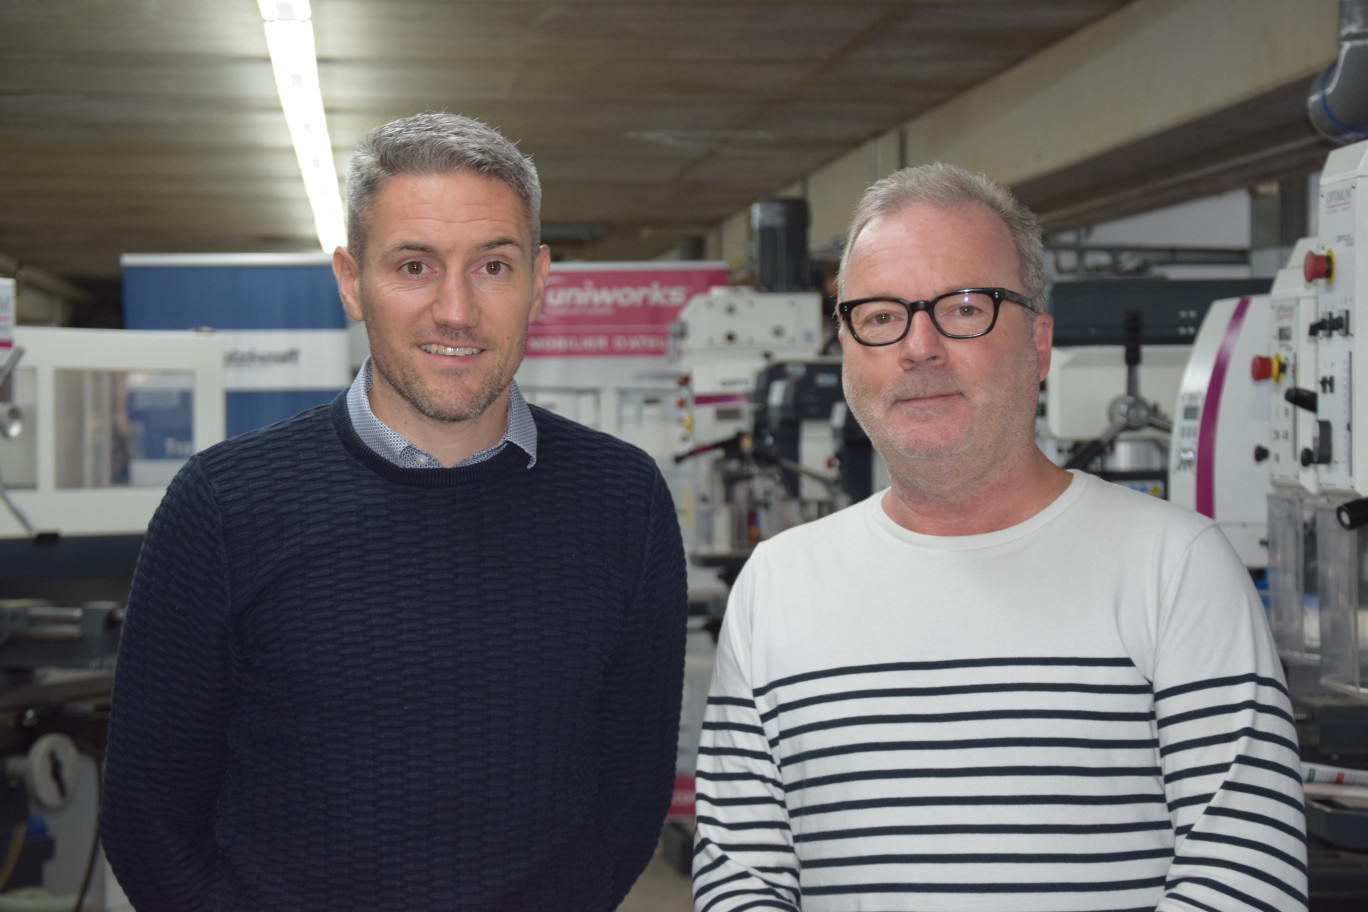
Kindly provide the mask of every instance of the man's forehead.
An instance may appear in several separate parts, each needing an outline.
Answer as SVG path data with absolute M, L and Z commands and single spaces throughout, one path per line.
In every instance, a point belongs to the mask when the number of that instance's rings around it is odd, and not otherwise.
M 969 243 L 979 250 L 985 245 L 996 246 L 1015 252 L 1015 243 L 1005 222 L 988 207 L 976 202 L 965 202 L 947 206 L 924 202 L 911 202 L 871 219 L 864 225 L 855 239 L 851 253 L 852 263 L 859 258 L 862 248 L 891 245 L 900 247 L 914 244 L 921 249 L 937 251 L 953 251 Z

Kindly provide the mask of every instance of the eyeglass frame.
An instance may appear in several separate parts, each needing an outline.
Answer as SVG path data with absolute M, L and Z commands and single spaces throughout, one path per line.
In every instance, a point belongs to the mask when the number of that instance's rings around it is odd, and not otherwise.
M 867 347 L 880 347 L 901 342 L 909 334 L 913 318 L 917 312 L 926 312 L 933 326 L 942 336 L 953 339 L 969 339 L 982 337 L 992 331 L 998 318 L 1002 301 L 1006 300 L 1020 305 L 1033 313 L 1038 313 L 1026 295 L 1000 287 L 969 287 L 946 292 L 929 300 L 910 301 L 892 296 L 875 296 L 840 302 L 836 306 L 839 316 L 855 341 Z M 987 328 L 980 332 L 969 334 L 953 334 L 942 328 L 936 319 L 934 308 L 939 301 L 954 296 L 970 293 L 988 294 L 994 302 L 992 318 Z M 849 313 L 858 305 L 877 301 L 901 303 L 907 310 L 908 318 L 903 331 L 897 338 L 884 342 L 870 343 L 860 338 L 854 329 Z

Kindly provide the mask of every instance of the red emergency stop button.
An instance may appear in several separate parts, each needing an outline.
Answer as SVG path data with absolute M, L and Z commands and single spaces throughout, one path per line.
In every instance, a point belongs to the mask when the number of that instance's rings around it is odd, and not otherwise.
M 1304 260 L 1303 273 L 1305 281 L 1310 283 L 1322 278 L 1329 280 L 1333 273 L 1333 254 L 1328 250 L 1325 255 L 1308 252 Z
M 1253 357 L 1251 364 L 1251 376 L 1254 381 L 1261 381 L 1270 379 L 1273 375 L 1274 366 L 1272 357 L 1257 355 Z

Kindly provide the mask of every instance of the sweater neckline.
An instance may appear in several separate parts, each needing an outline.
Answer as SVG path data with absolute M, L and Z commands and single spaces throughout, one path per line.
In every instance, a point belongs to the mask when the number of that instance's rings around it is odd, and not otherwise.
M 447 488 L 475 484 L 519 468 L 525 471 L 532 471 L 527 466 L 527 454 L 515 445 L 507 445 L 499 452 L 486 460 L 470 466 L 423 468 L 405 468 L 395 465 L 373 450 L 360 437 L 350 420 L 344 392 L 332 401 L 329 412 L 338 437 L 349 454 L 373 473 L 396 483 L 418 488 Z

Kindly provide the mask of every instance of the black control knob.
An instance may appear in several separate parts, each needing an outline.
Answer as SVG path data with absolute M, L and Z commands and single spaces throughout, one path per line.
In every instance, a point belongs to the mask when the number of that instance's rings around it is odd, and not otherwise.
M 1315 413 L 1317 409 L 1317 403 L 1318 395 L 1315 391 L 1297 387 L 1286 389 L 1284 396 L 1285 400 L 1296 407 Z
M 1261 445 L 1257 445 L 1254 449 L 1254 460 L 1257 464 L 1267 460 L 1271 454 L 1267 447 Z
M 1340 505 L 1335 512 L 1342 527 L 1347 530 L 1353 530 L 1368 524 L 1368 499 L 1359 499 Z

